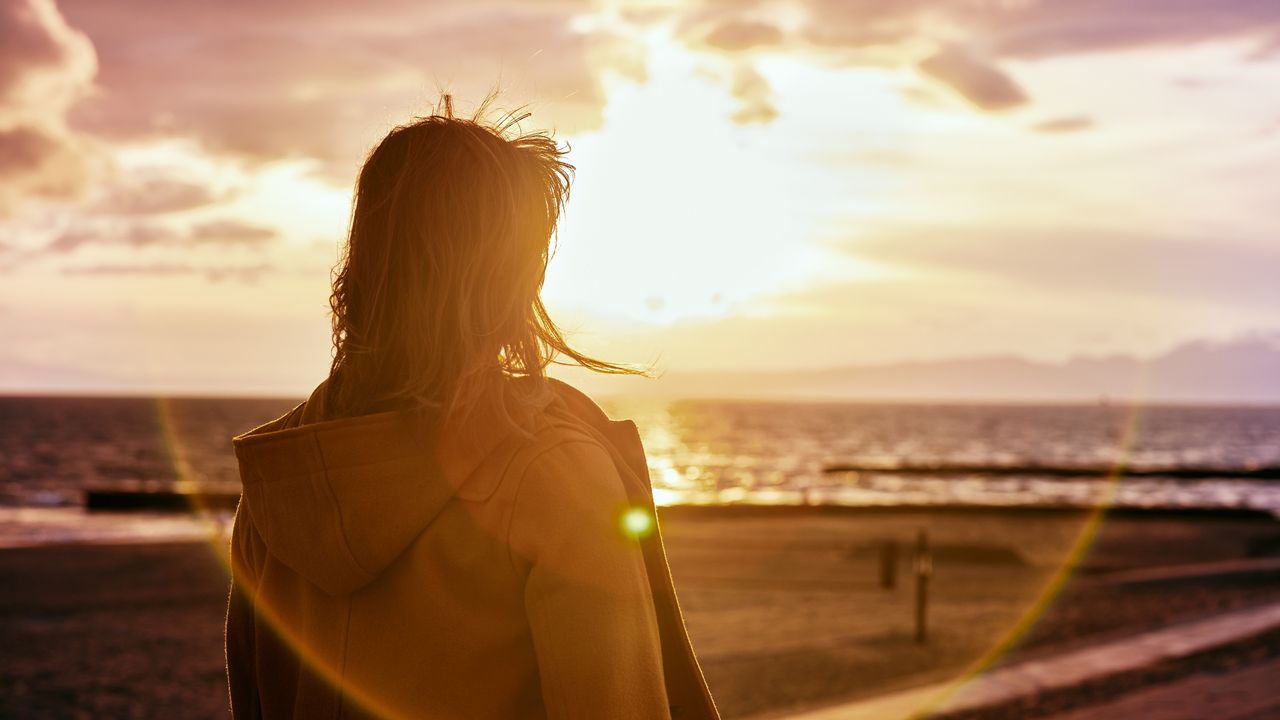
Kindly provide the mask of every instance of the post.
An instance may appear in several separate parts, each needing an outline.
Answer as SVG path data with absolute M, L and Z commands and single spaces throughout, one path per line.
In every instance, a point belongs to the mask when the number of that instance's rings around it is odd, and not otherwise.
M 898 548 L 896 542 L 890 538 L 882 542 L 880 550 L 880 586 L 884 589 L 893 589 L 896 584 L 896 575 L 898 560 Z
M 932 573 L 932 560 L 927 532 L 921 528 L 918 536 L 915 554 L 916 588 L 916 642 L 923 645 L 927 640 L 927 609 L 929 580 Z

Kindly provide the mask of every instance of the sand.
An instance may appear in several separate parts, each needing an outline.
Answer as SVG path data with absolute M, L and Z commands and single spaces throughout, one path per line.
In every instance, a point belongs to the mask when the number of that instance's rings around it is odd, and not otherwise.
M 725 718 L 778 713 L 848 700 L 954 676 L 991 651 L 1027 612 L 1064 559 L 1083 525 L 1080 514 L 1032 511 L 847 513 L 812 510 L 752 511 L 677 509 L 665 512 L 662 520 L 674 573 L 696 647 Z M 53 546 L 0 550 L 0 718 L 149 717 L 225 718 L 221 633 L 226 577 L 213 545 L 204 543 Z M 1248 576 L 1164 585 L 1114 586 L 1103 581 L 1106 572 L 1157 565 L 1211 562 L 1280 552 L 1280 525 L 1272 519 L 1153 517 L 1111 517 L 1063 593 L 1003 659 L 1025 657 L 1280 598 L 1280 582 Z M 920 529 L 927 530 L 934 552 L 928 643 L 915 643 L 910 547 Z M 896 588 L 879 587 L 878 546 L 890 538 L 902 546 Z

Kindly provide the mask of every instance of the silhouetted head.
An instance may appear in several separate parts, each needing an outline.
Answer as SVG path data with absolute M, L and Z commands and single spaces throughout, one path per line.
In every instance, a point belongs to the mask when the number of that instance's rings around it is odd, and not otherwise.
M 572 170 L 563 150 L 547 133 L 514 134 L 510 117 L 501 126 L 482 120 L 483 110 L 473 119 L 454 118 L 449 97 L 444 97 L 444 111 L 393 129 L 369 155 L 359 175 L 348 241 L 334 280 L 332 297 L 334 356 L 330 376 L 327 414 L 337 417 L 395 408 L 437 404 L 452 410 L 472 400 L 486 382 L 505 375 L 544 378 L 544 368 L 558 356 L 601 372 L 636 372 L 625 367 L 590 358 L 570 348 L 540 299 L 552 238 L 569 190 Z

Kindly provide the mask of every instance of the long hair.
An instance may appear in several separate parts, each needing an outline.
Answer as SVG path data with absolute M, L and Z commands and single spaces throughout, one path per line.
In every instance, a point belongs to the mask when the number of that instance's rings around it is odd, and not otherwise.
M 349 234 L 334 279 L 330 301 L 334 347 L 325 412 L 332 417 L 352 416 L 385 409 L 434 406 L 448 414 L 470 410 L 489 380 L 504 377 L 534 377 L 534 387 L 545 393 L 545 370 L 550 363 L 575 364 L 606 374 L 648 374 L 642 370 L 593 358 L 571 348 L 539 297 L 558 220 L 569 194 L 574 167 L 565 160 L 566 153 L 547 132 L 521 134 L 510 131 L 521 120 L 508 114 L 502 124 L 485 121 L 487 101 L 471 119 L 454 118 L 451 97 L 444 95 L 444 109 L 393 129 L 368 156 L 358 177 Z

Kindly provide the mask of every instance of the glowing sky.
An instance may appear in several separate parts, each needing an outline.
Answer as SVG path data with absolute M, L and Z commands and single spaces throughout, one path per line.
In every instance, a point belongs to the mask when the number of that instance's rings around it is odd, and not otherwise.
M 853 0 L 624 2 L 490 0 L 250 3 L 0 0 L 0 331 L 0 388 L 210 392 L 305 392 L 328 367 L 328 276 L 347 223 L 352 181 L 363 155 L 391 126 L 431 109 L 440 89 L 452 91 L 462 112 L 498 85 L 500 107 L 530 106 L 526 128 L 554 128 L 579 171 L 545 290 L 551 307 L 587 351 L 670 370 L 803 368 L 1002 353 L 1045 359 L 1104 353 L 1155 354 L 1183 341 L 1277 330 L 1280 264 L 1280 3 L 1239 0 Z

